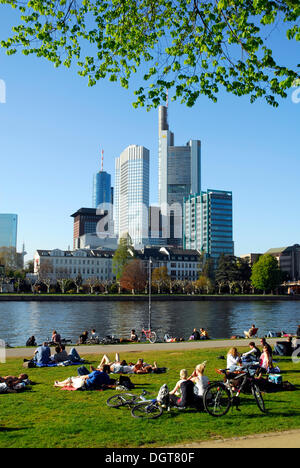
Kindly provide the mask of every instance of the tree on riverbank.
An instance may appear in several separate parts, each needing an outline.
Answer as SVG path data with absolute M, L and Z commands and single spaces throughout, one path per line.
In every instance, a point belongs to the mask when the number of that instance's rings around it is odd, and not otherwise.
M 125 266 L 127 265 L 128 261 L 132 258 L 128 250 L 128 248 L 130 245 L 130 239 L 129 237 L 125 237 L 120 239 L 118 247 L 114 254 L 112 262 L 113 274 L 114 272 L 117 282 L 119 282 L 123 274 Z
M 281 283 L 282 275 L 278 265 L 278 261 L 271 255 L 262 255 L 257 262 L 253 265 L 252 269 L 251 282 L 254 288 L 260 290 L 264 292 L 264 294 L 268 291 L 274 292 L 278 288 Z
M 249 95 L 251 102 L 263 98 L 271 105 L 277 106 L 278 98 L 287 98 L 287 92 L 300 77 L 298 61 L 289 51 L 300 38 L 300 9 L 298 0 L 279 1 L 259 0 L 220 0 L 213 2 L 190 0 L 177 2 L 166 0 L 125 0 L 118 2 L 60 0 L 38 1 L 1 0 L 3 10 L 8 4 L 14 9 L 12 33 L 8 39 L 2 35 L 1 47 L 6 49 L 9 56 L 21 50 L 25 56 L 32 55 L 50 60 L 56 67 L 64 66 L 73 69 L 77 66 L 79 75 L 87 78 L 90 86 L 95 85 L 99 80 L 108 79 L 127 89 L 137 73 L 136 106 L 155 107 L 166 100 L 167 89 L 173 97 L 192 107 L 202 94 L 215 102 L 220 91 L 224 90 L 237 96 Z M 276 32 L 276 42 L 284 43 L 285 53 L 281 60 L 277 59 L 277 54 L 270 49 L 270 40 Z
M 137 259 L 132 259 L 125 267 L 122 276 L 120 280 L 121 287 L 128 291 L 131 291 L 133 295 L 137 292 L 144 292 L 147 282 L 147 275 L 142 261 Z

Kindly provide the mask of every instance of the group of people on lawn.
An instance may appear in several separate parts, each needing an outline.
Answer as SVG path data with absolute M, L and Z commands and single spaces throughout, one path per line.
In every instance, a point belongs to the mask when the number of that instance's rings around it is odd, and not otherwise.
M 110 378 L 109 374 L 144 374 L 155 373 L 159 369 L 156 361 L 152 365 L 145 362 L 141 357 L 135 363 L 121 360 L 119 353 L 116 353 L 115 360 L 111 360 L 105 353 L 97 368 L 91 367 L 90 372 L 84 366 L 78 367 L 78 376 L 69 378 L 63 381 L 55 381 L 54 386 L 59 387 L 71 386 L 76 389 L 80 389 L 93 390 L 105 387 L 115 387 L 115 380 Z M 202 398 L 206 389 L 209 384 L 209 379 L 205 376 L 206 360 L 201 364 L 197 365 L 190 376 L 185 368 L 180 371 L 180 378 L 173 389 L 170 392 L 170 398 L 171 404 L 179 407 L 194 406 L 202 407 Z M 277 354 L 276 349 L 277 344 L 273 351 L 271 346 L 267 342 L 265 338 L 260 339 L 262 350 L 258 348 L 254 341 L 249 342 L 249 351 L 242 354 L 238 352 L 237 348 L 233 347 L 227 352 L 227 368 L 232 372 L 238 371 L 242 368 L 251 367 L 260 370 L 260 374 L 272 372 L 274 368 L 273 363 L 273 354 Z M 83 362 L 75 348 L 72 348 L 68 354 L 64 345 L 60 343 L 60 336 L 54 331 L 52 335 L 52 341 L 55 345 L 55 352 L 51 357 L 51 351 L 48 343 L 44 343 L 35 350 L 33 361 L 38 364 L 45 365 L 51 363 L 58 363 L 69 361 L 77 363 Z M 287 343 L 290 344 L 292 353 L 292 338 L 289 338 Z M 20 377 L 14 379 L 14 382 L 19 381 Z

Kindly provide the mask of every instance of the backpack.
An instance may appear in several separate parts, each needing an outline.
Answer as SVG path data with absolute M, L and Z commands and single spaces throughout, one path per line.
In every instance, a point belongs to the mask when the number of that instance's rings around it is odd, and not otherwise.
M 161 404 L 163 406 L 168 407 L 169 405 L 170 398 L 169 397 L 169 389 L 166 383 L 160 387 L 157 397 L 157 402 Z
M 26 361 L 28 362 L 24 362 L 23 365 L 24 368 L 35 368 L 36 366 L 36 364 L 32 361 Z
M 135 388 L 135 386 L 128 376 L 124 376 L 122 374 L 116 382 L 116 385 L 126 387 L 126 389 L 130 390 L 134 388 Z

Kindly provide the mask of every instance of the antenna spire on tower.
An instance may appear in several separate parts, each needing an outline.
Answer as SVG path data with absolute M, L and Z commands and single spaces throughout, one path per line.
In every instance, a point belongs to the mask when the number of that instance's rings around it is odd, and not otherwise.
M 104 151 L 102 148 L 101 166 L 101 172 L 103 172 L 103 168 L 104 158 Z

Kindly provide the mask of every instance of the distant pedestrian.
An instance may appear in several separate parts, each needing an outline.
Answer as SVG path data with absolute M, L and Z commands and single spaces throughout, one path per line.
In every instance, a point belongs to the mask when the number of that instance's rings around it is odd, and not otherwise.
M 61 338 L 60 333 L 59 335 L 55 329 L 52 333 L 52 337 L 51 339 L 52 343 L 54 343 L 56 345 L 60 345 L 61 343 Z

